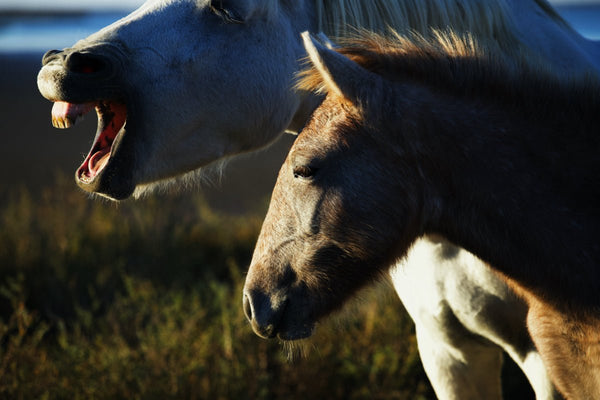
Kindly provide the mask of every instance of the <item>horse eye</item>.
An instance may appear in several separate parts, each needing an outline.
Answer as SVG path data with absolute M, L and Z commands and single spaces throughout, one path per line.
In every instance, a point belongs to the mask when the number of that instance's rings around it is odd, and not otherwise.
M 313 176 L 317 171 L 317 169 L 309 166 L 304 165 L 300 165 L 295 167 L 294 166 L 293 175 L 294 173 L 294 178 L 309 178 Z
M 223 5 L 223 0 L 213 0 L 209 6 L 211 11 L 216 15 L 223 19 L 225 22 L 230 23 L 239 24 L 243 24 L 244 22 L 243 18 L 234 10 Z

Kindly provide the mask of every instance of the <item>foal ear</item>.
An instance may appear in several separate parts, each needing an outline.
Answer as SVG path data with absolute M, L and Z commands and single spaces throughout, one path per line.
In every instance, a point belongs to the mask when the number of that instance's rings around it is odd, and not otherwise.
M 302 37 L 310 62 L 314 67 L 318 74 L 322 84 L 322 89 L 328 92 L 332 92 L 339 96 L 343 97 L 355 104 L 360 98 L 361 89 L 371 78 L 370 73 L 348 58 L 332 49 L 326 47 L 313 38 L 308 32 L 303 32 Z

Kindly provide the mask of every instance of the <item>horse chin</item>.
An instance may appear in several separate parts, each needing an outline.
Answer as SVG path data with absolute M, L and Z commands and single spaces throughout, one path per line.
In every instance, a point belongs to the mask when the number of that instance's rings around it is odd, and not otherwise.
M 314 319 L 313 315 L 305 310 L 300 310 L 289 308 L 284 313 L 278 323 L 276 323 L 275 330 L 272 337 L 276 337 L 280 340 L 286 342 L 291 342 L 309 338 L 315 333 L 317 319 Z
M 306 339 L 312 336 L 315 330 L 315 323 L 308 323 L 301 326 L 294 326 L 293 328 L 285 330 L 280 330 L 277 334 L 277 338 L 281 340 L 287 342 L 291 342 Z

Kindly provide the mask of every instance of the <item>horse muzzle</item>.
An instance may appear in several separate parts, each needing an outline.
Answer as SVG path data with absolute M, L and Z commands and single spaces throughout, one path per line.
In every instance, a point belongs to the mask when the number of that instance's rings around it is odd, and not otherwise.
M 119 78 L 119 73 L 122 69 L 122 52 L 112 45 L 104 45 L 88 48 L 77 49 L 73 48 L 61 50 L 50 50 L 42 57 L 42 68 L 38 75 L 37 83 L 41 94 L 50 101 L 65 101 L 75 104 L 89 103 L 101 99 L 115 99 L 123 96 L 121 86 L 118 82 Z
M 304 304 L 303 297 L 299 297 L 297 291 L 293 290 L 289 292 L 282 290 L 278 290 L 273 293 L 269 293 L 247 284 L 244 290 L 243 299 L 243 310 L 254 332 L 259 336 L 265 339 L 270 339 L 277 338 L 288 341 L 303 339 L 312 336 L 315 326 L 315 321 L 308 317 L 307 308 L 297 308 L 296 306 Z
M 116 157 L 121 153 L 130 153 L 118 151 L 126 131 L 130 131 L 133 125 L 131 116 L 133 108 L 121 79 L 124 69 L 124 53 L 118 45 L 104 44 L 95 46 L 48 51 L 43 57 L 41 70 L 38 75 L 38 88 L 43 96 L 54 103 L 52 111 L 52 123 L 55 128 L 65 129 L 74 126 L 81 117 L 95 108 L 98 118 L 98 125 L 93 145 L 84 161 L 76 172 L 76 181 L 82 189 L 114 199 L 123 199 L 130 196 L 135 188 L 132 177 L 132 156 Z

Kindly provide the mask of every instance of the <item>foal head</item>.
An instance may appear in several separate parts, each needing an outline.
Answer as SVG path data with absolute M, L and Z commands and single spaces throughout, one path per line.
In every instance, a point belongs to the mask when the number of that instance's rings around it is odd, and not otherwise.
M 244 288 L 244 310 L 255 332 L 262 337 L 278 337 L 285 340 L 300 339 L 311 335 L 316 321 L 342 305 L 349 297 L 384 271 L 399 253 L 411 244 L 405 231 L 414 229 L 417 222 L 409 217 L 415 213 L 418 202 L 410 193 L 416 193 L 415 180 L 405 179 L 399 185 L 396 171 L 390 171 L 392 151 L 378 132 L 385 128 L 377 114 L 385 113 L 387 87 L 379 76 L 367 71 L 339 53 L 315 46 L 309 37 L 304 37 L 311 60 L 328 95 L 297 139 L 280 171 L 272 196 L 271 203 L 258 240 Z

